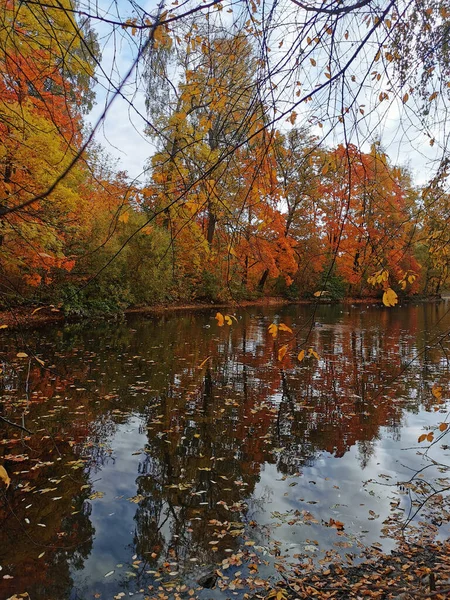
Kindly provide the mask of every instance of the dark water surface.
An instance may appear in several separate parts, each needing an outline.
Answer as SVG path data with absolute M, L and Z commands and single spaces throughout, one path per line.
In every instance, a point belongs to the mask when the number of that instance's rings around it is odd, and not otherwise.
M 11 478 L 10 489 L 0 488 L 0 599 L 27 592 L 33 600 L 141 598 L 188 597 L 189 589 L 205 598 L 241 597 L 248 577 L 257 588 L 259 578 L 279 579 L 278 571 L 300 561 L 314 566 L 341 559 L 347 564 L 358 561 L 366 548 L 392 549 L 405 517 L 413 514 L 431 488 L 445 488 L 450 452 L 445 434 L 424 457 L 427 444 L 416 442 L 422 433 L 442 434 L 435 428 L 448 417 L 450 342 L 441 336 L 450 329 L 449 303 L 404 307 L 320 306 L 313 317 L 311 307 L 251 308 L 237 312 L 232 326 L 217 327 L 213 311 L 129 318 L 121 323 L 83 323 L 0 336 L 2 415 L 34 432 L 30 435 L 0 423 L 0 459 Z M 427 507 L 412 520 L 409 536 L 449 537 L 446 495 L 436 493 Z M 283 322 L 300 334 L 280 363 L 277 350 L 292 337 L 285 331 L 275 343 L 267 328 L 273 322 Z M 224 580 L 213 590 L 197 591 L 196 578 L 219 564 Z M 297 361 L 298 350 L 312 347 L 319 356 Z M 316 323 L 305 343 L 311 318 Z

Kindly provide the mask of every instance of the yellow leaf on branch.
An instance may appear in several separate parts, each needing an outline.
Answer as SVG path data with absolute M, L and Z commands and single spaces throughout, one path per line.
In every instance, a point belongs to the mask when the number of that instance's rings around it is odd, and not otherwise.
M 272 323 L 268 328 L 269 333 L 271 334 L 274 339 L 277 337 L 278 331 L 278 326 L 274 323 Z
M 7 488 L 9 487 L 11 481 L 9 476 L 6 470 L 3 466 L 0 465 L 0 480 L 1 480 L 5 483 Z
M 398 297 L 394 290 L 391 288 L 387 288 L 383 295 L 383 296 L 382 300 L 384 305 L 389 307 L 394 306 L 398 303 Z
M 281 346 L 280 349 L 278 351 L 278 360 L 281 361 L 284 357 L 286 354 L 288 347 L 287 343 L 286 345 Z

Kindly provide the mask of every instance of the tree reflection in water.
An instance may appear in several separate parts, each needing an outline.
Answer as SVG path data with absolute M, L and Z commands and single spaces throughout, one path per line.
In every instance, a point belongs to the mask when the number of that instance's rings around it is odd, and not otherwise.
M 42 357 L 51 369 L 15 357 L 24 342 L 5 336 L 2 385 L 4 415 L 16 422 L 23 418 L 35 435 L 3 429 L 3 461 L 13 481 L 1 503 L 3 534 L 0 563 L 14 579 L 2 580 L 6 595 L 26 591 L 33 597 L 75 598 L 74 584 L 89 592 L 105 593 L 151 585 L 169 572 L 180 573 L 194 560 L 211 566 L 243 549 L 248 538 L 267 545 L 267 515 L 287 501 L 284 480 L 302 488 L 302 495 L 319 464 L 356 464 L 349 473 L 357 487 L 379 458 L 379 446 L 386 439 L 400 451 L 405 415 L 421 424 L 435 404 L 430 388 L 435 382 L 448 387 L 448 372 L 444 358 L 449 347 L 433 347 L 430 341 L 446 327 L 443 307 L 414 306 L 397 309 L 321 307 L 315 317 L 323 325 L 313 329 L 306 345 L 316 350 L 321 358 L 296 361 L 297 347 L 278 362 L 276 344 L 266 329 L 272 321 L 283 321 L 299 333 L 298 342 L 303 346 L 310 312 L 308 307 L 284 307 L 282 319 L 273 309 L 250 309 L 231 327 L 215 328 L 212 312 L 160 316 L 92 328 L 79 323 L 60 330 L 50 328 L 27 333 L 26 348 Z M 326 488 L 310 485 L 307 492 L 316 504 Z M 293 510 L 311 509 L 301 497 L 289 501 Z M 342 492 L 341 506 L 352 501 L 351 488 Z M 127 565 L 133 576 L 121 574 L 118 563 Z M 322 525 L 318 518 L 313 535 L 319 539 Z M 106 548 L 111 548 L 111 559 L 102 566 Z M 266 484 L 274 471 L 281 483 Z M 375 540 L 382 525 L 371 523 Z M 328 531 L 321 539 L 333 544 Z M 110 569 L 118 571 L 109 578 L 103 577 Z

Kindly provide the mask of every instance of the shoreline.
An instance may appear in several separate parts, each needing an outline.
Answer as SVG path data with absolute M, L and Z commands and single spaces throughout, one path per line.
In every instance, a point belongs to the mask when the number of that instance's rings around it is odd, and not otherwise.
M 21 307 L 13 308 L 7 311 L 0 311 L 0 329 L 6 331 L 13 331 L 19 329 L 30 329 L 53 324 L 80 322 L 88 319 L 92 320 L 113 319 L 125 315 L 157 315 L 171 312 L 196 311 L 215 309 L 219 311 L 227 308 L 236 309 L 254 306 L 264 307 L 268 306 L 311 305 L 347 304 L 356 305 L 368 304 L 383 306 L 380 298 L 372 297 L 365 297 L 359 298 L 349 297 L 338 300 L 333 300 L 321 298 L 291 300 L 280 297 L 266 297 L 261 299 L 210 303 L 204 302 L 172 304 L 159 304 L 144 306 L 130 307 L 115 313 L 106 313 L 102 315 L 66 315 L 61 311 L 51 306 L 31 306 L 27 308 Z M 449 298 L 431 296 L 427 298 L 412 298 L 407 300 L 408 303 L 439 302 Z

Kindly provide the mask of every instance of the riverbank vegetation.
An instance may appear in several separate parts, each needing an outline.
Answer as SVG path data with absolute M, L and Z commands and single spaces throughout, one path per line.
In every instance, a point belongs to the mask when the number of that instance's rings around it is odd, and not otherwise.
M 222 4 L 201 11 L 196 7 L 144 16 L 137 9 L 115 24 L 136 51 L 136 65 L 142 65 L 147 107 L 146 135 L 152 142 L 144 175 L 138 182 L 115 168 L 112 160 L 92 139 L 102 119 L 90 130 L 85 117 L 94 100 L 94 76 L 103 74 L 97 24 L 107 25 L 108 19 L 70 1 L 23 3 L 7 0 L 0 11 L 0 309 L 37 304 L 57 307 L 72 315 L 114 311 L 138 304 L 241 300 L 274 295 L 291 299 L 374 295 L 394 303 L 397 296 L 439 293 L 448 282 L 450 197 L 446 189 L 447 157 L 437 130 L 425 137 L 428 147 L 440 146 L 442 153 L 428 164 L 430 176 L 417 185 L 408 169 L 391 158 L 375 126 L 369 136 L 368 107 L 384 122 L 380 112 L 399 110 L 398 124 L 408 117 L 425 129 L 440 124 L 439 102 L 445 102 L 447 69 L 445 33 L 450 13 L 438 3 L 378 6 L 363 1 L 358 9 L 297 8 L 295 27 L 276 20 L 276 6 L 269 22 L 262 3 L 231 6 L 226 20 Z M 373 83 L 369 94 L 353 70 L 353 62 L 341 63 L 352 46 Z M 409 32 L 420 43 L 407 60 L 401 53 Z M 413 86 L 422 54 L 427 56 L 420 89 Z M 349 122 L 366 131 L 358 144 Z M 331 102 L 346 85 L 346 100 Z M 122 87 L 115 85 L 113 94 L 122 94 Z M 421 17 L 414 22 L 408 20 L 412 13 Z M 330 95 L 323 106 L 323 92 Z

